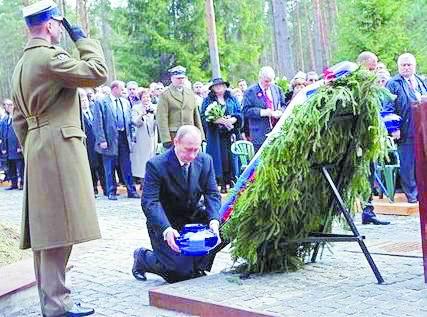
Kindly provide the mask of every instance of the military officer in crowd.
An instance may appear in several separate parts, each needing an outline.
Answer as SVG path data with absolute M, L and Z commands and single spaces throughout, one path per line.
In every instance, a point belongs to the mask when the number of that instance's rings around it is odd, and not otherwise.
M 20 245 L 22 249 L 33 248 L 35 273 L 43 316 L 86 316 L 94 313 L 93 309 L 85 308 L 72 302 L 70 291 L 65 284 L 65 271 L 72 248 L 74 244 L 100 238 L 100 232 L 95 207 L 95 200 L 87 154 L 84 143 L 85 134 L 82 129 L 81 114 L 77 87 L 94 87 L 102 85 L 107 79 L 108 73 L 101 46 L 97 41 L 88 39 L 81 28 L 77 26 L 70 26 L 62 16 L 54 1 L 44 0 L 23 8 L 23 15 L 27 25 L 30 39 L 24 49 L 22 58 L 18 61 L 12 77 L 13 100 L 15 104 L 13 126 L 23 150 L 26 168 L 25 173 L 22 228 Z M 58 46 L 65 27 L 80 54 L 80 59 L 75 59 Z
M 181 66 L 177 66 L 169 70 L 171 77 L 171 83 L 160 96 L 157 112 L 157 119 L 159 130 L 160 139 L 164 147 L 169 148 L 179 128 L 184 125 L 193 125 L 199 128 L 202 133 L 202 138 L 204 140 L 203 129 L 199 112 L 199 104 L 193 91 L 189 88 L 185 87 L 185 81 L 187 80 L 186 69 Z

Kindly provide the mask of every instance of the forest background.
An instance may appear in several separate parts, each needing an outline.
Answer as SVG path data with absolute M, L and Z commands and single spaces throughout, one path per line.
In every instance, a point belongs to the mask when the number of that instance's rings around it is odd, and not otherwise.
M 235 84 L 238 79 L 244 78 L 250 82 L 256 80 L 259 67 L 270 64 L 280 76 L 292 77 L 298 70 L 322 72 L 324 68 L 342 60 L 355 60 L 358 54 L 365 50 L 374 51 L 394 75 L 397 69 L 396 60 L 402 52 L 411 52 L 417 57 L 418 73 L 427 73 L 427 0 L 214 0 L 220 63 L 222 76 Z M 81 24 L 90 36 L 101 41 L 110 71 L 110 79 L 135 80 L 141 85 L 146 85 L 153 81 L 167 81 L 167 69 L 178 64 L 187 67 L 190 79 L 206 81 L 211 78 L 211 72 L 205 11 L 205 0 L 55 0 L 71 22 Z M 0 73 L 0 99 L 10 95 L 10 78 L 27 40 L 27 34 L 21 11 L 22 6 L 36 2 L 32 0 L 0 0 L 0 36 L 1 50 Z M 62 46 L 70 51 L 76 53 L 72 43 L 65 34 Z

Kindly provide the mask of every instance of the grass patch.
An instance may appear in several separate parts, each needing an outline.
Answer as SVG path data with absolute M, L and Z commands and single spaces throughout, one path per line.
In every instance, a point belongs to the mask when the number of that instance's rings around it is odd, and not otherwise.
M 8 225 L 0 223 L 0 267 L 16 262 L 31 255 L 31 250 L 19 250 L 19 233 L 18 228 Z

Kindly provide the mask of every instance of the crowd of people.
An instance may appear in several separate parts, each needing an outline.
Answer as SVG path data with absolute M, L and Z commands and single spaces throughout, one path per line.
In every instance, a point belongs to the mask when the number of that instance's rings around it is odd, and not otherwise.
M 221 243 L 219 231 L 221 198 L 218 185 L 224 193 L 235 178 L 237 164 L 230 152 L 231 144 L 237 140 L 249 140 L 257 151 L 283 114 L 286 107 L 302 88 L 319 80 L 319 74 L 298 72 L 290 82 L 290 90 L 286 93 L 275 83 L 276 75 L 271 66 L 261 67 L 257 81 L 248 87 L 246 80 L 239 80 L 234 87 L 223 78 L 215 78 L 209 83 L 188 80 L 185 67 L 177 66 L 170 69 L 170 82 L 168 86 L 155 82 L 146 87 L 139 87 L 138 82 L 114 80 L 107 86 L 108 71 L 99 41 L 88 38 L 81 27 L 70 25 L 60 11 L 57 4 L 50 0 L 42 0 L 23 8 L 23 15 L 28 28 L 29 40 L 12 76 L 12 97 L 4 100 L 0 112 L 0 154 L 13 189 L 24 189 L 20 248 L 33 250 L 35 273 L 43 316 L 87 316 L 93 314 L 94 309 L 75 304 L 65 283 L 65 271 L 74 244 L 101 238 L 96 212 L 95 196 L 100 183 L 104 195 L 110 200 L 117 200 L 117 183 L 125 184 L 128 198 L 139 198 L 138 185 L 142 196 L 141 204 L 147 220 L 147 229 L 153 250 L 140 247 L 134 251 L 133 277 L 145 281 L 147 272 L 159 275 L 170 283 L 201 276 L 211 267 L 215 254 L 191 257 L 181 256 L 176 240 L 185 224 L 201 223 L 209 227 Z M 417 202 L 413 148 L 414 128 L 410 106 L 427 94 L 426 80 L 416 74 L 416 58 L 407 52 L 397 59 L 399 73 L 391 79 L 386 66 L 371 52 L 362 52 L 356 62 L 377 76 L 378 84 L 386 87 L 397 97 L 392 101 L 383 100 L 381 107 L 402 117 L 401 129 L 392 133 L 399 148 L 401 185 L 410 203 Z M 80 53 L 75 59 L 59 46 L 64 28 Z M 386 224 L 377 219 L 370 205 L 364 208 L 363 223 Z
M 319 76 L 315 71 L 303 72 L 299 70 L 289 82 L 289 91 L 285 92 L 274 83 L 276 76 L 272 67 L 264 67 L 260 70 L 258 82 L 249 87 L 244 79 L 239 80 L 234 87 L 223 78 L 216 78 L 207 84 L 196 80 L 192 85 L 187 76 L 185 67 L 177 66 L 170 70 L 170 84 L 166 87 L 160 82 L 153 82 L 147 88 L 139 86 L 136 81 L 123 82 L 115 79 L 111 84 L 93 88 L 79 88 L 79 95 L 87 141 L 87 150 L 92 176 L 94 192 L 98 196 L 98 184 L 102 186 L 103 194 L 111 200 L 117 200 L 117 182 L 126 186 L 129 198 L 140 198 L 136 187 L 139 183 L 142 190 L 146 162 L 162 149 L 169 148 L 179 127 L 187 124 L 194 125 L 203 131 L 204 148 L 213 158 L 217 181 L 223 193 L 231 186 L 237 175 L 235 158 L 231 153 L 231 144 L 238 140 L 247 140 L 253 143 L 255 151 L 259 149 L 291 100 L 301 89 L 319 80 Z M 368 52 L 362 52 L 357 62 L 363 67 L 376 74 L 378 84 L 389 89 L 398 98 L 393 102 L 383 102 L 383 110 L 395 112 L 402 117 L 402 129 L 393 135 L 398 144 L 401 166 L 400 175 L 402 188 L 410 203 L 418 202 L 414 170 L 413 139 L 413 124 L 409 106 L 427 92 L 424 78 L 415 74 L 416 58 L 407 53 L 399 57 L 398 63 L 399 73 L 392 79 L 385 64 L 379 61 L 375 54 Z M 1 154 L 8 171 L 8 178 L 11 182 L 10 189 L 22 189 L 24 164 L 22 151 L 12 127 L 13 101 L 5 98 L 1 110 L 0 129 Z M 207 119 L 206 110 L 213 102 L 218 104 L 224 109 L 224 116 L 212 122 Z

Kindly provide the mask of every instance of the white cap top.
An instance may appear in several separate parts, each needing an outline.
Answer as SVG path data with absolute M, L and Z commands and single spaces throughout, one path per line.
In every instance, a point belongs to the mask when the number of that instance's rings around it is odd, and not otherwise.
M 53 9 L 53 8 L 57 7 L 57 5 L 54 1 L 50 0 L 42 0 L 40 1 L 35 3 L 31 5 L 27 6 L 22 9 L 23 15 L 24 18 L 41 12 L 47 10 Z

